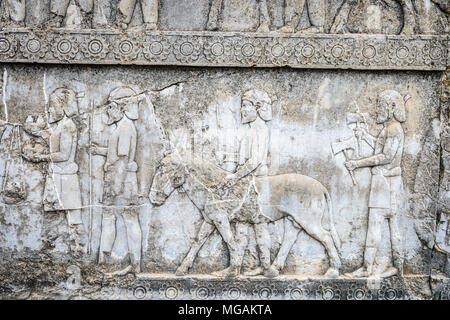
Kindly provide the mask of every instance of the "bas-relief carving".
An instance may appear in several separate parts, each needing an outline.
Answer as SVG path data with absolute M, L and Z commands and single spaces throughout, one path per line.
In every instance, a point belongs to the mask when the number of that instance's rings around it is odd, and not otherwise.
M 289 255 L 299 254 L 292 249 L 302 234 L 315 240 L 324 250 L 326 268 L 324 278 L 365 278 L 371 276 L 386 278 L 396 274 L 403 275 L 405 234 L 401 233 L 406 201 L 402 162 L 405 144 L 404 123 L 407 119 L 405 109 L 412 99 L 391 89 L 379 92 L 372 108 L 377 110 L 372 119 L 353 104 L 347 109 L 340 130 L 351 130 L 352 138 L 332 139 L 328 149 L 328 158 L 343 164 L 342 180 L 347 175 L 348 191 L 368 188 L 368 229 L 360 231 L 367 233 L 360 263 L 352 257 L 352 265 L 363 263 L 363 267 L 353 272 L 347 267 L 342 271 L 342 260 L 348 260 L 344 253 L 348 248 L 349 238 L 336 230 L 336 207 L 341 207 L 333 186 L 328 188 L 318 179 L 292 171 L 281 174 L 273 173 L 272 162 L 277 161 L 274 146 L 280 142 L 279 129 L 279 107 L 285 102 L 261 89 L 245 90 L 239 96 L 239 108 L 233 117 L 213 117 L 223 132 L 234 131 L 233 140 L 218 144 L 217 157 L 209 157 L 190 149 L 157 127 L 159 120 L 142 116 L 145 103 L 160 95 L 159 91 L 140 91 L 121 85 L 105 95 L 104 102 L 95 107 L 93 101 L 78 120 L 79 100 L 92 100 L 68 88 L 57 88 L 49 95 L 46 114 L 27 118 L 24 124 L 13 126 L 25 142 L 21 150 L 23 159 L 30 163 L 46 163 L 42 183 L 42 212 L 66 215 L 69 228 L 70 251 L 65 253 L 83 259 L 90 256 L 109 277 L 120 277 L 130 272 L 140 274 L 146 267 L 143 262 L 151 252 L 145 251 L 143 243 L 148 235 L 142 214 L 153 215 L 174 197 L 185 196 L 201 217 L 196 234 L 185 253 L 177 252 L 181 259 L 174 276 L 183 276 L 198 273 L 194 266 L 202 247 L 211 242 L 216 231 L 224 243 L 229 266 L 208 273 L 214 278 L 261 275 L 273 279 L 282 274 Z M 80 191 L 81 167 L 86 168 L 78 155 L 87 151 L 89 159 L 89 190 Z M 254 235 L 258 257 L 250 270 L 244 271 L 243 260 Z M 445 240 L 446 219 L 441 219 L 436 232 L 436 248 L 445 251 Z M 85 122 L 89 136 L 88 148 L 80 146 L 79 119 Z M 275 243 L 272 226 L 283 220 L 280 244 Z M 88 224 L 81 220 L 81 210 L 90 210 Z M 390 239 L 391 246 L 387 251 L 381 246 L 382 239 Z M 137 156 L 137 145 L 149 152 L 146 156 Z M 126 251 L 120 256 L 116 256 L 114 247 L 121 247 Z M 155 151 L 156 139 L 166 152 Z M 6 132 L 10 124 L 3 120 L 1 128 Z M 369 168 L 369 180 L 360 171 Z M 380 253 L 384 258 L 381 264 L 376 260 Z M 81 203 L 82 192 L 89 202 Z M 144 123 L 152 130 L 148 131 L 141 129 Z M 378 125 L 374 135 L 371 125 Z M 338 224 L 346 223 L 341 215 Z M 144 277 L 152 276 L 144 271 Z M 203 125 L 201 130 L 210 130 Z
M 234 74 L 212 76 L 207 84 L 193 84 L 198 74 L 178 70 L 179 76 L 155 89 L 162 78 L 134 74 L 127 82 L 94 66 L 102 78 L 77 66 L 58 70 L 64 74 L 73 68 L 82 72 L 65 79 L 53 73 L 48 91 L 44 74 L 43 100 L 34 92 L 21 98 L 7 90 L 27 87 L 6 70 L 20 70 L 13 65 L 5 68 L 1 96 L 4 121 L 0 119 L 0 158 L 1 194 L 0 219 L 0 241 L 4 248 L 32 248 L 50 253 L 56 262 L 68 258 L 76 264 L 66 268 L 71 280 L 68 290 L 80 290 L 80 269 L 89 268 L 102 274 L 104 281 L 120 282 L 133 274 L 143 283 L 131 295 L 169 298 L 206 297 L 321 298 L 375 299 L 408 298 L 410 293 L 409 276 L 417 273 L 424 286 L 419 296 L 426 296 L 431 269 L 448 274 L 449 260 L 447 114 L 434 96 L 436 76 L 426 76 L 424 70 L 444 70 L 447 65 L 447 38 L 412 34 L 446 33 L 449 12 L 445 4 L 438 1 L 389 1 L 389 5 L 376 1 L 343 1 L 334 16 L 326 1 L 307 0 L 289 1 L 274 10 L 272 1 L 215 0 L 195 12 L 205 16 L 191 18 L 209 32 L 167 32 L 168 12 L 164 1 L 50 1 L 49 16 L 40 18 L 44 23 L 37 29 L 29 29 L 29 1 L 4 1 L 0 2 L 1 17 L 0 58 L 4 61 L 110 64 L 154 64 L 203 66 L 289 66 L 306 68 L 422 70 L 401 76 L 357 73 L 324 72 L 320 85 L 315 82 L 322 72 L 298 71 L 282 87 L 285 78 L 249 79 L 230 86 L 227 81 L 237 81 Z M 17 105 L 34 104 L 30 117 Z M 303 282 L 305 275 L 320 279 L 320 287 L 313 281 Z M 408 288 L 406 295 L 387 287 Z M 239 279 L 249 280 L 249 286 L 239 284 Z M 39 29 L 51 29 L 45 35 L 35 31 Z M 192 289 L 184 280 L 196 280 Z M 21 224 L 36 224 L 23 231 Z M 398 33 L 411 36 L 377 36 Z M 306 72 L 300 86 L 294 84 Z M 178 26 L 190 25 L 181 18 Z M 351 35 L 347 33 L 361 33 L 378 35 Z M 314 82 L 309 91 L 302 88 Z M 347 35 L 324 35 L 329 32 Z
M 26 10 L 25 6 L 26 4 L 26 0 L 4 0 L 0 2 L 0 27 L 6 26 L 11 27 L 25 27 L 25 20 Z
M 272 100 L 266 92 L 259 90 L 248 90 L 241 95 L 240 127 L 236 164 L 224 170 L 207 160 L 184 155 L 175 149 L 165 157 L 156 171 L 150 194 L 150 201 L 160 207 L 176 188 L 181 188 L 200 211 L 205 219 L 191 248 L 176 274 L 185 274 L 192 265 L 201 247 L 215 228 L 219 231 L 229 250 L 231 267 L 215 274 L 236 276 L 240 269 L 249 234 L 249 227 L 253 227 L 260 253 L 261 269 L 253 270 L 254 275 L 264 272 L 266 276 L 276 276 L 283 267 L 290 248 L 296 240 L 295 236 L 285 237 L 277 257 L 271 262 L 269 251 L 271 246 L 266 223 L 288 217 L 295 227 L 290 230 L 294 236 L 302 230 L 323 244 L 330 259 L 331 268 L 326 275 L 336 277 L 340 267 L 340 258 L 338 253 L 340 240 L 334 228 L 333 211 L 329 192 L 319 181 L 303 175 L 291 174 L 267 176 L 271 135 L 268 125 L 273 117 Z M 122 87 L 112 91 L 103 110 L 106 115 L 106 124 L 110 126 L 107 138 L 101 142 L 94 138 L 90 156 L 104 156 L 103 172 L 96 178 L 96 174 L 90 171 L 91 178 L 104 180 L 92 183 L 103 185 L 98 203 L 102 208 L 102 222 L 99 255 L 100 264 L 109 259 L 116 236 L 116 218 L 120 215 L 124 219 L 130 261 L 135 271 L 140 272 L 141 239 L 142 233 L 137 211 L 140 203 L 137 177 L 136 146 L 139 139 L 134 123 L 139 117 L 138 105 L 143 98 L 130 88 Z M 352 172 L 359 167 L 373 167 L 369 207 L 370 215 L 375 221 L 369 223 L 370 232 L 367 241 L 366 256 L 365 264 L 371 267 L 382 232 L 378 229 L 382 219 L 389 219 L 393 225 L 390 237 L 395 241 L 399 236 L 393 220 L 397 216 L 402 198 L 401 163 L 403 143 L 403 133 L 400 121 L 404 121 L 397 108 L 404 108 L 403 98 L 396 91 L 386 91 L 379 95 L 377 122 L 386 126 L 377 137 L 372 137 L 363 129 L 364 117 L 351 112 L 347 117 L 347 125 L 355 124 L 355 139 L 333 144 L 333 154 L 350 149 L 360 150 L 363 142 L 374 149 L 374 156 L 353 160 L 347 155 L 347 169 Z M 36 121 L 28 119 L 23 129 L 33 136 L 41 138 L 48 147 L 48 151 L 39 144 L 24 146 L 23 157 L 32 162 L 49 161 L 43 196 L 43 211 L 67 212 L 69 226 L 80 226 L 81 197 L 78 179 L 78 166 L 74 161 L 77 150 L 77 130 L 72 118 L 78 109 L 75 91 L 68 89 L 57 89 L 49 97 L 48 116 L 49 129 L 41 116 Z M 321 216 L 329 220 L 328 228 L 320 224 Z M 393 242 L 395 256 L 400 251 Z M 85 236 L 82 230 L 76 230 L 75 234 Z M 353 156 L 359 157 L 361 153 L 357 151 Z
M 246 1 L 226 0 L 212 0 L 207 13 L 203 11 L 197 13 L 208 17 L 193 17 L 192 24 L 198 25 L 197 20 L 206 21 L 203 30 L 237 31 L 266 33 L 272 31 L 283 33 L 359 33 L 412 34 L 416 33 L 431 34 L 439 34 L 448 32 L 448 6 L 438 1 L 414 0 L 392 1 L 388 4 L 380 1 L 344 1 L 334 16 L 329 12 L 331 8 L 326 0 L 290 0 L 283 4 L 277 4 L 284 13 L 271 18 L 269 7 L 273 9 L 273 4 L 268 5 L 267 0 L 250 0 Z M 118 1 L 104 0 L 73 0 L 56 1 L 50 0 L 48 17 L 38 26 L 44 28 L 59 28 L 78 29 L 83 28 L 141 29 L 150 31 L 159 29 L 159 9 L 166 4 L 156 0 L 122 0 Z M 3 0 L 0 6 L 1 20 L 6 27 L 26 27 L 26 0 Z M 304 15 L 309 25 L 303 29 L 298 25 Z M 192 30 L 187 20 L 185 29 Z M 46 10 L 40 9 L 43 15 L 47 14 Z M 165 16 L 163 20 L 171 20 Z M 29 27 L 34 27 L 30 22 Z M 170 11 L 164 13 L 170 15 Z
M 104 187 L 102 197 L 103 213 L 99 259 L 102 264 L 111 254 L 116 238 L 116 230 L 115 221 L 117 215 L 122 215 L 125 222 L 128 251 L 131 265 L 136 272 L 140 272 L 142 234 L 138 216 L 138 187 L 137 176 L 138 166 L 135 161 L 137 141 L 137 131 L 133 122 L 139 118 L 138 101 L 126 100 L 136 94 L 131 88 L 116 88 L 109 96 L 106 111 L 108 117 L 107 124 L 114 127 L 108 140 L 108 145 L 104 147 L 93 145 L 92 154 L 101 155 L 107 157 L 104 166 Z M 131 268 L 127 268 L 121 272 L 126 272 Z
M 406 121 L 405 100 L 397 91 L 389 90 L 379 94 L 377 104 L 377 123 L 383 124 L 383 128 L 377 137 L 372 136 L 360 128 L 356 128 L 356 135 L 370 145 L 374 150 L 373 156 L 360 159 L 347 161 L 345 165 L 349 171 L 364 167 L 371 167 L 372 176 L 369 199 L 369 220 L 364 258 L 364 266 L 350 275 L 355 276 L 368 276 L 377 273 L 387 277 L 402 272 L 403 263 L 400 227 L 400 220 L 404 212 L 404 201 L 401 163 L 403 154 L 404 142 L 404 133 L 401 123 Z M 389 222 L 389 235 L 391 242 L 394 267 L 389 265 L 377 272 L 374 268 L 375 257 L 383 235 L 381 229 L 381 225 L 386 218 Z
M 162 164 L 155 175 L 150 200 L 157 205 L 161 205 L 172 192 L 174 188 L 182 187 L 190 199 L 201 212 L 205 219 L 191 248 L 176 273 L 183 276 L 192 265 L 196 255 L 212 231 L 217 228 L 227 245 L 230 255 L 230 267 L 214 274 L 220 276 L 225 275 L 231 277 L 239 275 L 244 253 L 248 243 L 248 227 L 253 226 L 260 255 L 261 269 L 247 273 L 253 275 L 263 273 L 269 277 L 277 276 L 284 263 L 295 238 L 287 238 L 279 252 L 285 256 L 277 256 L 275 266 L 270 264 L 270 238 L 267 223 L 288 217 L 295 223 L 298 230 L 302 229 L 324 245 L 330 257 L 330 268 L 325 275 L 336 278 L 340 265 L 340 260 L 336 247 L 340 240 L 332 222 L 332 212 L 330 195 L 320 182 L 306 176 L 295 174 L 279 175 L 268 177 L 267 159 L 269 148 L 269 130 L 265 122 L 272 120 L 272 101 L 265 91 L 251 90 L 244 93 L 242 97 L 241 122 L 246 128 L 240 143 L 238 167 L 231 174 L 201 159 L 187 159 L 175 153 L 163 159 Z M 328 216 L 331 222 L 331 232 L 315 222 L 320 221 L 322 216 Z M 234 236 L 229 222 L 236 222 Z M 173 188 L 164 190 L 171 183 Z M 298 203 L 302 204 L 299 209 Z
M 23 129 L 31 135 L 42 139 L 45 144 L 45 149 L 40 145 L 24 145 L 22 156 L 30 162 L 48 162 L 48 166 L 43 195 L 43 209 L 46 211 L 66 214 L 68 223 L 71 229 L 72 243 L 71 249 L 79 255 L 82 251 L 82 238 L 85 233 L 82 225 L 81 212 L 82 207 L 80 186 L 78 174 L 78 166 L 75 160 L 77 151 L 78 131 L 72 117 L 78 113 L 78 101 L 74 91 L 66 88 L 59 88 L 49 95 L 49 100 L 47 118 L 48 128 L 40 117 L 36 122 L 29 118 Z

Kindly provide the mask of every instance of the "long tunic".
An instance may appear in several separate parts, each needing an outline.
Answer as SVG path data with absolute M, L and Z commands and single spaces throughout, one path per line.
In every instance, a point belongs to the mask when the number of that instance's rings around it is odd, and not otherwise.
M 44 211 L 55 211 L 80 209 L 82 205 L 81 200 L 81 194 L 78 176 L 78 166 L 75 162 L 75 158 L 77 147 L 77 130 L 76 126 L 70 118 L 64 118 L 59 122 L 54 130 L 52 130 L 49 140 L 51 159 L 49 166 L 45 184 L 43 200 L 44 206 Z

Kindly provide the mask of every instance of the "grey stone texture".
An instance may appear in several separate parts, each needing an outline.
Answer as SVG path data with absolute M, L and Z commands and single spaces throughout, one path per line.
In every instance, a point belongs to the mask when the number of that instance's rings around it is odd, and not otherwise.
M 448 18 L 448 4 L 437 0 L 368 1 L 296 0 L 198 0 L 81 0 L 59 1 L 1 0 L 0 11 L 0 299 L 190 299 L 449 300 L 450 264 Z

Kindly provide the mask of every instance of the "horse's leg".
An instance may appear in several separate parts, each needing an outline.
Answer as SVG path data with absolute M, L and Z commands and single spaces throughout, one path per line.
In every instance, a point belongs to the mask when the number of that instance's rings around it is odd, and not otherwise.
M 240 222 L 236 222 L 235 229 L 235 239 L 237 247 L 236 254 L 236 264 L 240 266 L 242 266 L 243 261 L 244 257 L 245 251 L 248 245 L 249 233 L 249 225 L 246 223 Z
M 183 260 L 181 264 L 177 269 L 175 274 L 178 276 L 184 276 L 192 266 L 195 259 L 199 251 L 209 237 L 215 229 L 214 225 L 210 224 L 205 221 L 204 220 L 194 241 L 191 245 L 189 252 Z
M 286 218 L 284 222 L 284 235 L 282 244 L 272 266 L 277 270 L 280 271 L 284 268 L 287 257 L 291 249 L 296 241 L 301 230 L 301 228 L 298 224 L 293 222 L 290 218 Z
M 339 255 L 330 232 L 324 229 L 320 223 L 321 219 L 312 219 L 312 217 L 322 217 L 322 215 L 318 209 L 312 209 L 311 219 L 305 219 L 305 221 L 301 221 L 300 217 L 293 215 L 292 216 L 299 225 L 312 237 L 320 242 L 325 248 L 329 257 L 330 261 L 330 267 L 324 275 L 331 278 L 336 278 L 339 274 L 339 270 L 341 263 Z M 318 211 L 315 214 L 314 211 Z
M 227 246 L 229 250 L 230 260 L 230 267 L 224 270 L 223 270 L 222 274 L 226 272 L 228 277 L 234 277 L 238 275 L 240 270 L 239 257 L 238 247 L 234 239 L 233 234 L 231 228 L 230 222 L 226 213 L 221 212 L 217 212 L 210 215 L 209 218 L 211 219 L 221 235 Z
M 265 276 L 271 278 L 278 276 L 279 274 L 278 270 L 272 267 L 270 263 L 270 256 L 271 240 L 267 222 L 255 224 L 253 225 L 256 237 L 256 241 L 259 249 L 261 265 L 262 265 L 262 270 Z

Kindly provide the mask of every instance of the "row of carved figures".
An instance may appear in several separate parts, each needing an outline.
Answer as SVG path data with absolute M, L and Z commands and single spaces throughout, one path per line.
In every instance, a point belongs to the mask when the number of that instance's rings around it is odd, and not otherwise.
M 272 98 L 262 90 L 250 90 L 243 93 L 241 98 L 240 121 L 244 133 L 239 152 L 239 159 L 235 166 L 219 166 L 215 163 L 184 151 L 164 142 L 166 152 L 160 157 L 156 171 L 143 169 L 144 163 L 136 160 L 137 142 L 146 137 L 138 136 L 137 124 L 143 102 L 149 103 L 146 92 L 139 94 L 129 87 L 119 87 L 111 92 L 106 104 L 99 107 L 102 114 L 92 115 L 90 122 L 106 117 L 103 127 L 106 134 L 103 145 L 90 140 L 90 156 L 101 157 L 101 164 L 89 174 L 100 177 L 101 192 L 96 195 L 94 189 L 90 191 L 92 200 L 101 194 L 99 203 L 92 202 L 90 208 L 102 207 L 102 216 L 99 263 L 108 262 L 117 237 L 116 216 L 122 216 L 125 224 L 130 266 L 110 273 L 116 275 L 141 271 L 142 231 L 139 219 L 139 210 L 148 198 L 153 206 L 162 206 L 177 188 L 182 188 L 204 219 L 189 251 L 177 271 L 177 275 L 185 275 L 192 266 L 200 249 L 214 230 L 218 230 L 229 251 L 230 266 L 214 275 L 233 277 L 239 275 L 248 241 L 250 227 L 255 233 L 261 264 L 253 273 L 274 277 L 283 269 L 288 254 L 301 229 L 323 245 L 330 260 L 326 277 L 338 277 L 341 265 L 340 250 L 341 240 L 334 226 L 330 193 L 320 182 L 310 177 L 294 173 L 269 176 L 267 170 L 267 156 L 270 140 L 269 122 L 273 119 Z M 348 114 L 347 124 L 356 124 L 354 140 L 333 142 L 331 150 L 333 154 L 345 153 L 345 166 L 354 181 L 353 172 L 360 168 L 371 168 L 369 207 L 369 220 L 363 266 L 348 276 L 363 277 L 373 275 L 388 276 L 403 272 L 402 233 L 398 226 L 404 212 L 404 195 L 401 166 L 404 143 L 403 123 L 406 119 L 405 98 L 395 90 L 386 90 L 378 94 L 376 122 L 384 127 L 376 137 L 359 125 L 365 120 L 356 114 Z M 78 112 L 77 94 L 71 89 L 59 88 L 50 95 L 46 121 L 41 117 L 36 120 L 29 118 L 21 128 L 34 139 L 21 147 L 21 157 L 32 163 L 47 162 L 48 166 L 44 184 L 43 203 L 44 211 L 65 213 L 71 230 L 72 251 L 87 252 L 83 245 L 87 232 L 92 239 L 91 231 L 85 231 L 81 216 L 82 205 L 78 166 L 76 160 L 79 132 L 73 119 Z M 283 242 L 276 258 L 272 262 L 270 256 L 271 240 L 267 223 L 288 218 Z M 383 236 L 391 238 L 393 262 L 381 270 L 375 270 L 375 258 Z M 372 149 L 371 155 L 350 157 L 349 149 L 358 150 L 363 141 Z M 149 175 L 150 188 L 143 190 L 138 180 L 139 170 Z M 380 227 L 385 219 L 390 225 L 388 236 Z M 322 217 L 328 217 L 329 226 L 322 225 Z M 164 129 L 160 128 L 159 135 L 165 141 Z M 8 124 L 0 122 L 0 130 Z M 152 149 L 154 145 L 149 143 L 146 149 Z M 103 125 L 99 121 L 96 127 Z
M 332 5 L 326 0 L 285 0 L 283 8 L 283 26 L 277 28 L 271 25 L 271 18 L 268 4 L 272 0 L 211 0 L 209 12 L 205 30 L 213 31 L 217 30 L 230 31 L 251 31 L 262 32 L 277 31 L 282 33 L 390 33 L 412 34 L 417 33 L 438 33 L 429 26 L 432 20 L 439 20 L 445 33 L 448 28 L 448 19 L 450 11 L 447 0 L 394 0 L 388 1 L 344 0 L 334 16 L 330 18 L 329 9 Z M 159 9 L 163 0 L 50 0 L 49 15 L 39 27 L 46 28 L 115 28 L 125 30 L 129 29 L 139 6 L 142 13 L 140 25 L 135 28 L 149 31 L 158 30 L 158 21 Z M 31 0 L 0 0 L 0 26 L 7 27 L 26 27 L 27 6 L 32 5 Z M 387 25 L 395 19 L 399 20 L 399 28 L 394 31 Z M 310 26 L 299 30 L 299 24 L 305 15 Z

